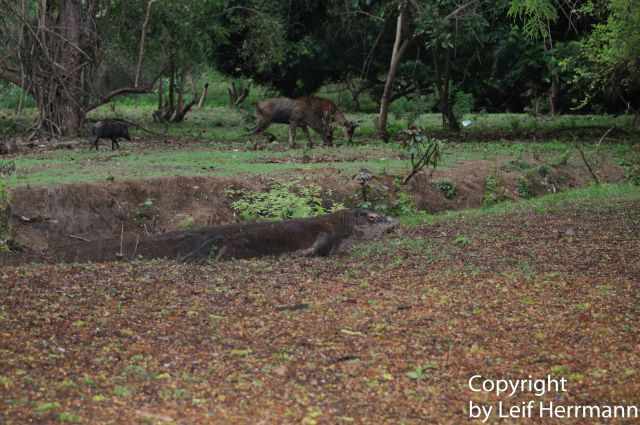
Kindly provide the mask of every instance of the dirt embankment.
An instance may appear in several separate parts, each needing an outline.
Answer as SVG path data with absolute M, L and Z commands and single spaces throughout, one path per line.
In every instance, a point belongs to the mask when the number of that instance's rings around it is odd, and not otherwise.
M 119 237 L 123 233 L 142 236 L 200 227 L 226 224 L 237 222 L 226 189 L 253 191 L 267 191 L 274 180 L 261 177 L 247 178 L 196 177 L 173 177 L 136 181 L 76 184 L 47 188 L 19 188 L 12 191 L 9 218 L 11 237 L 15 243 L 37 253 L 45 253 L 53 247 L 67 244 L 75 240 L 93 241 L 99 239 Z M 378 205 L 383 202 L 392 207 L 403 201 L 399 195 L 401 190 L 408 190 L 417 208 L 431 212 L 478 207 L 491 202 L 537 196 L 587 184 L 591 178 L 584 168 L 568 165 L 553 167 L 528 162 L 526 170 L 515 168 L 513 162 L 479 161 L 465 161 L 449 169 L 439 170 L 432 175 L 420 174 L 405 188 L 398 187 L 393 176 L 374 176 L 370 183 L 368 203 Z M 334 199 L 350 207 L 363 204 L 362 189 L 357 181 L 332 169 L 299 171 L 298 184 L 304 186 L 312 183 L 321 186 Z M 624 177 L 621 167 L 606 165 L 598 171 L 602 181 L 618 181 Z
M 195 226 L 215 225 L 234 222 L 233 213 L 224 194 L 225 189 L 232 188 L 254 190 L 264 190 L 264 184 L 259 181 L 242 181 L 219 178 L 214 179 L 198 177 L 178 177 L 124 182 L 76 184 L 45 188 L 18 188 L 11 193 L 11 211 L 9 224 L 13 240 L 18 244 L 41 252 L 46 251 L 49 246 L 74 239 L 92 240 L 113 237 L 122 233 L 158 233 Z

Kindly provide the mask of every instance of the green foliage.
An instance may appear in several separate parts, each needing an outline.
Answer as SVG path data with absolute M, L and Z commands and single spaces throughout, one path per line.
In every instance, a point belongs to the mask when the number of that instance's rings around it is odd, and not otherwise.
M 556 157 L 552 159 L 550 163 L 551 163 L 552 166 L 563 166 L 567 165 L 572 153 L 572 150 L 568 149 Z
M 640 186 L 640 148 L 638 151 L 631 154 L 630 160 L 625 160 L 622 165 L 625 167 L 625 176 L 627 180 L 632 184 L 636 186 Z
M 511 5 L 508 11 L 509 16 L 519 19 L 523 24 L 524 33 L 529 37 L 534 39 L 539 38 L 544 39 L 550 37 L 549 28 L 549 24 L 558 18 L 558 13 L 552 0 L 511 0 Z
M 213 58 L 219 70 L 231 76 L 249 76 L 259 83 L 274 87 L 279 93 L 289 96 L 309 95 L 316 91 L 327 81 L 336 81 L 348 74 L 359 74 L 362 69 L 362 59 L 370 49 L 378 32 L 383 29 L 384 21 L 371 20 L 370 16 L 384 12 L 385 6 L 376 4 L 366 15 L 355 13 L 362 5 L 332 0 L 322 2 L 310 1 L 283 2 L 276 0 L 247 0 L 242 2 L 242 7 L 227 7 L 215 20 L 215 26 L 225 29 L 225 39 L 215 47 Z M 372 57 L 374 76 L 379 64 L 383 63 L 382 54 Z
M 516 183 L 516 188 L 518 195 L 522 198 L 527 199 L 533 196 L 533 194 L 530 187 L 528 179 L 524 176 L 519 176 Z
M 61 407 L 60 403 L 56 402 L 45 402 L 38 404 L 35 409 L 34 409 L 36 413 L 46 413 L 59 408 Z
M 413 214 L 417 211 L 413 197 L 408 193 L 403 191 L 399 191 L 396 199 L 389 208 L 382 208 L 379 206 L 374 207 L 374 209 L 384 214 L 397 217 L 406 215 Z
M 467 237 L 463 235 L 457 235 L 453 241 L 454 244 L 459 246 L 460 247 L 464 247 L 470 244 L 471 242 L 471 240 Z
M 113 391 L 114 395 L 115 395 L 122 398 L 126 398 L 130 397 L 132 393 L 131 389 L 126 386 L 116 385 Z
M 483 199 L 483 206 L 485 207 L 494 205 L 503 201 L 507 199 L 505 191 L 505 185 L 504 181 L 496 169 L 494 173 L 486 177 L 485 182 L 485 187 Z
M 516 116 L 512 116 L 514 117 L 511 117 L 509 123 L 511 132 L 515 134 L 519 134 L 521 132 L 522 126 L 520 119 Z
M 280 183 L 275 183 L 268 192 L 248 192 L 240 190 L 227 190 L 225 194 L 235 200 L 230 204 L 241 220 L 281 220 L 295 218 L 314 217 L 345 208 L 342 204 L 324 200 L 322 196 L 322 189 L 314 184 L 304 187 L 297 186 L 293 182 L 284 184 Z M 327 193 L 326 198 L 330 198 L 331 193 Z
M 457 195 L 455 183 L 447 180 L 442 180 L 433 183 L 434 186 L 441 191 L 445 198 L 452 199 Z
M 425 379 L 428 375 L 429 370 L 437 369 L 438 365 L 434 362 L 430 362 L 422 366 L 416 366 L 413 370 L 406 373 L 406 376 L 413 380 L 421 380 Z
M 466 92 L 461 89 L 456 89 L 454 93 L 454 104 L 453 111 L 454 109 L 454 114 L 457 118 L 461 118 L 464 115 L 470 113 L 474 110 L 474 94 Z
M 502 168 L 507 171 L 524 171 L 529 170 L 534 166 L 528 162 L 521 159 L 515 159 L 507 162 Z
M 81 417 L 76 414 L 75 414 L 68 412 L 62 412 L 58 415 L 58 419 L 60 422 L 71 423 L 77 423 L 81 422 Z
M 405 149 L 410 156 L 411 171 L 409 175 L 404 179 L 403 184 L 405 184 L 417 173 L 425 168 L 432 167 L 435 171 L 442 156 L 444 142 L 438 139 L 427 136 L 423 129 L 414 127 L 404 131 L 407 138 L 405 145 Z
M 23 107 L 31 108 L 36 106 L 33 97 L 26 94 L 26 92 L 18 86 L 0 81 L 0 108 L 15 108 L 19 104 L 21 96 L 23 99 Z
M 414 125 L 422 114 L 428 113 L 437 103 L 437 99 L 432 95 L 426 96 L 420 95 L 412 98 L 404 97 L 393 102 L 390 107 L 390 111 L 400 116 L 405 118 L 407 126 Z M 394 129 L 395 131 L 391 130 L 393 135 L 400 129 Z
M 579 107 L 591 105 L 601 97 L 612 98 L 620 98 L 638 108 L 637 91 L 640 87 L 640 63 L 636 60 L 640 55 L 640 4 L 635 0 L 611 0 L 607 3 L 606 12 L 606 22 L 597 23 L 589 35 L 576 43 L 578 52 L 560 63 L 561 68 L 574 70 L 575 74 L 571 82 L 576 94 L 576 101 Z M 597 17 L 598 13 L 589 1 L 588 6 L 581 9 L 583 13 Z

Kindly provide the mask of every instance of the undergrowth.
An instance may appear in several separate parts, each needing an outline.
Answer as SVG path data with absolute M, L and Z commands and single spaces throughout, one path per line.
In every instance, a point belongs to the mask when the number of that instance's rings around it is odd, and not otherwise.
M 412 226 L 427 224 L 434 224 L 444 221 L 469 219 L 483 216 L 519 213 L 545 213 L 572 205 L 584 207 L 596 207 L 600 205 L 606 205 L 614 201 L 628 201 L 640 199 L 640 189 L 636 185 L 625 183 L 617 184 L 603 184 L 574 189 L 533 198 L 514 201 L 509 200 L 480 208 L 473 208 L 455 211 L 449 211 L 438 214 L 426 214 L 421 212 L 413 215 L 408 215 L 400 218 L 403 225 Z
M 4 160 L 0 160 L 0 252 L 8 250 L 9 230 L 9 193 L 10 179 L 15 178 L 16 166 L 15 161 Z
M 314 217 L 333 212 L 345 208 L 341 203 L 331 201 L 331 191 L 325 191 L 324 196 L 321 188 L 317 185 L 297 186 L 294 182 L 289 183 L 275 183 L 268 192 L 256 192 L 230 189 L 224 192 L 233 200 L 231 206 L 241 220 L 279 220 L 297 218 Z

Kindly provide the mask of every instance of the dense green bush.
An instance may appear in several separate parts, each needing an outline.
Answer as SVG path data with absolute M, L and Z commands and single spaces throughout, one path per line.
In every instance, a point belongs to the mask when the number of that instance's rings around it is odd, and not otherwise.
M 441 181 L 437 181 L 433 183 L 436 188 L 448 199 L 453 199 L 457 193 L 455 183 L 447 180 L 443 180 Z
M 293 183 L 275 183 L 268 192 L 249 192 L 241 190 L 227 190 L 226 195 L 233 199 L 231 206 L 242 220 L 280 220 L 318 216 L 345 208 L 342 204 L 328 200 L 330 193 L 323 200 L 322 189 L 316 185 L 302 186 L 298 187 Z

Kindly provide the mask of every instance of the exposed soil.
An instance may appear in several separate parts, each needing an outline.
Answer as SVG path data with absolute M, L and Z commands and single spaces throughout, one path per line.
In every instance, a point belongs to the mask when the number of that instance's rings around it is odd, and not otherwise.
M 212 263 L 200 266 L 178 264 L 174 261 L 5 267 L 0 272 L 0 422 L 11 424 L 72 422 L 108 424 L 230 424 L 282 423 L 287 424 L 459 424 L 469 422 L 469 401 L 495 407 L 498 400 L 515 407 L 532 400 L 559 405 L 640 405 L 640 309 L 640 202 L 610 202 L 605 206 L 585 203 L 551 211 L 449 222 L 408 230 L 381 243 L 357 247 L 352 253 L 325 259 L 286 258 Z M 552 391 L 539 398 L 529 392 L 510 397 L 469 391 L 468 380 L 476 373 L 491 379 L 542 378 L 567 378 L 566 392 Z M 553 418 L 514 419 L 526 423 L 592 424 L 605 419 Z M 494 415 L 486 423 L 506 423 Z M 616 420 L 607 423 L 634 423 L 636 419 Z
M 48 188 L 18 188 L 11 193 L 11 229 L 16 243 L 40 251 L 46 251 L 49 244 L 61 242 L 70 238 L 95 239 L 114 237 L 122 232 L 158 233 L 196 225 L 204 226 L 233 222 L 233 213 L 224 195 L 224 190 L 233 188 L 257 191 L 265 189 L 259 178 L 253 181 L 220 178 L 212 179 L 197 177 L 177 177 L 125 182 L 74 184 Z
M 11 194 L 9 225 L 13 241 L 33 254 L 46 254 L 50 246 L 62 246 L 74 240 L 94 240 L 119 237 L 123 234 L 138 237 L 196 227 L 226 224 L 237 222 L 226 189 L 241 189 L 249 191 L 265 191 L 275 179 L 251 176 L 246 178 L 188 177 L 159 178 L 140 181 L 118 181 L 102 183 L 73 184 L 55 187 L 24 187 L 14 190 Z M 431 175 L 419 174 L 412 180 L 408 187 L 418 209 L 433 212 L 482 206 L 487 196 L 486 178 L 493 175 L 498 183 L 493 195 L 497 200 L 517 199 L 523 195 L 518 192 L 519 179 L 526 175 L 528 196 L 535 196 L 588 184 L 591 178 L 584 167 L 569 165 L 545 168 L 545 177 L 536 174 L 536 162 L 531 158 L 527 172 L 510 170 L 505 161 L 464 161 L 449 169 L 438 170 Z M 365 201 L 361 186 L 352 178 L 329 168 L 317 170 L 296 170 L 295 175 L 300 185 L 317 184 L 326 191 L 325 195 L 348 206 L 358 206 Z M 405 189 L 397 185 L 394 176 L 378 175 L 368 184 L 366 202 L 377 204 L 394 205 L 399 202 L 399 191 Z M 602 181 L 619 181 L 624 177 L 623 169 L 606 163 L 597 170 Z M 435 183 L 444 181 L 455 184 L 455 195 L 450 199 Z M 0 261 L 8 261 L 5 255 L 0 257 Z

